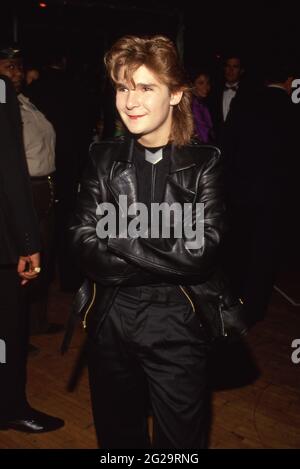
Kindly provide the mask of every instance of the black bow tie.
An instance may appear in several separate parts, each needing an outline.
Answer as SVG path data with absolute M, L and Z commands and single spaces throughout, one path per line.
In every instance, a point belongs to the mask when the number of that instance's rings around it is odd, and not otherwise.
M 226 85 L 225 85 L 224 89 L 225 91 L 230 90 L 235 91 L 235 93 L 238 89 L 238 85 L 232 85 L 234 86 Z

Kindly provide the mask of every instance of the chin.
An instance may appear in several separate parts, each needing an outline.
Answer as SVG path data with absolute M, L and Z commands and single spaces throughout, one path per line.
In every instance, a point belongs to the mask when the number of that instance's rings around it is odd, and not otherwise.
M 140 128 L 137 126 L 132 125 L 128 125 L 126 126 L 131 133 L 137 135 L 144 133 L 144 130 Z
M 137 129 L 131 128 L 130 126 L 126 126 L 130 133 L 134 135 L 141 135 L 142 133 L 143 132 Z

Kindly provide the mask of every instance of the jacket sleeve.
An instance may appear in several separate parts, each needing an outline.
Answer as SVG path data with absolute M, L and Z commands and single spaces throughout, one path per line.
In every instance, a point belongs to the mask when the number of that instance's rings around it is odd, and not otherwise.
M 8 234 L 9 241 L 6 248 L 11 247 L 11 257 L 10 262 L 17 262 L 17 257 L 21 255 L 25 256 L 38 252 L 40 248 L 39 230 L 37 218 L 34 207 L 23 144 L 21 119 L 19 106 L 15 92 L 12 85 L 9 80 L 2 77 L 1 78 L 5 84 L 6 98 L 6 103 L 0 103 L 0 184 L 1 188 L 0 207 L 2 223 L 1 230 Z
M 204 208 L 204 242 L 199 247 L 190 248 L 190 240 L 185 235 L 184 228 L 182 237 L 174 237 L 153 239 L 149 238 L 110 238 L 108 242 L 109 249 L 115 254 L 136 264 L 154 274 L 173 282 L 190 282 L 192 277 L 202 282 L 212 273 L 219 261 L 221 235 L 223 231 L 224 207 L 220 177 L 221 169 L 219 153 L 215 153 L 207 160 L 198 180 L 197 191 L 195 199 L 195 203 L 202 203 Z M 193 228 L 194 230 L 197 215 L 193 208 Z
M 122 284 L 135 275 L 139 269 L 129 259 L 129 261 L 109 250 L 107 246 L 107 238 L 103 239 L 97 236 L 97 224 L 100 217 L 96 212 L 98 204 L 102 202 L 101 194 L 106 193 L 104 176 L 98 173 L 95 157 L 91 152 L 91 157 L 80 186 L 75 213 L 72 217 L 69 226 L 69 236 L 71 245 L 71 249 L 77 260 L 81 270 L 87 276 L 100 284 L 113 286 Z

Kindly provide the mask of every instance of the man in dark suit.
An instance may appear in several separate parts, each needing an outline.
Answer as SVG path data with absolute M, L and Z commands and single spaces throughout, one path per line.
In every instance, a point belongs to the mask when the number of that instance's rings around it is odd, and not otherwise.
M 244 80 L 244 75 L 245 69 L 240 55 L 236 54 L 229 54 L 224 58 L 223 73 L 223 78 L 219 86 L 216 87 L 215 91 L 210 98 L 210 106 L 212 114 L 213 123 L 218 144 L 222 141 L 224 130 L 234 115 L 239 113 L 240 106 L 247 97 L 249 91 Z
M 276 273 L 290 248 L 291 236 L 296 221 L 293 206 L 295 200 L 294 193 L 296 186 L 293 182 L 296 153 L 295 135 L 291 99 L 289 95 L 291 91 L 292 71 L 285 65 L 277 62 L 268 67 L 266 85 L 251 103 L 247 103 L 237 119 L 233 119 L 230 126 L 226 128 L 222 148 L 226 173 L 227 200 L 230 223 L 230 228 L 225 252 L 226 262 L 232 280 L 239 295 L 243 298 L 249 313 L 263 319 L 269 302 Z M 287 231 L 290 238 L 287 242 Z
M 5 99 L 0 102 L 0 251 L 0 333 L 1 344 L 5 344 L 5 358 L 0 364 L 0 428 L 5 429 L 10 428 L 30 433 L 51 431 L 63 426 L 64 422 L 60 419 L 53 417 L 31 408 L 26 399 L 26 369 L 28 329 L 27 319 L 23 313 L 21 306 L 21 290 L 27 282 L 37 277 L 41 269 L 39 253 L 40 249 L 39 232 L 36 215 L 34 210 L 22 140 L 22 127 L 17 99 L 11 82 L 6 77 L 1 77 L 2 88 L 5 92 Z M 8 61 L 5 66 L 11 66 Z

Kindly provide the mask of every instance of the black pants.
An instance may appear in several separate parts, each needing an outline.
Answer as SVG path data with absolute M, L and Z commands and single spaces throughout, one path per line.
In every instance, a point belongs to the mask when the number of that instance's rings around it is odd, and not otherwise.
M 277 219 L 274 210 L 260 207 L 251 207 L 245 206 L 231 207 L 230 228 L 227 241 L 225 245 L 225 268 L 227 271 L 237 295 L 243 298 L 245 307 L 250 315 L 254 316 L 258 319 L 263 319 L 265 315 L 271 296 L 274 282 L 278 271 L 282 262 L 282 255 L 285 250 L 281 249 L 283 236 L 281 223 Z M 279 206 L 278 213 L 282 213 Z
M 207 378 L 208 347 L 197 317 L 183 293 L 175 286 L 167 287 L 143 287 L 122 289 L 105 321 L 97 343 L 90 340 L 88 353 L 89 357 L 89 371 L 93 412 L 98 439 L 102 448 L 149 448 L 146 419 L 150 406 L 154 420 L 154 437 L 153 446 L 157 448 L 203 448 L 206 442 Z
M 34 282 L 30 282 L 23 291 L 24 295 L 24 306 L 30 316 L 30 330 L 31 334 L 37 334 L 45 332 L 49 326 L 48 315 L 48 294 L 49 286 L 54 276 L 54 266 L 52 265 L 54 226 L 54 184 L 52 179 L 44 178 L 31 178 L 31 184 L 35 209 L 38 217 L 41 241 L 42 245 L 41 260 L 42 271 Z
M 21 309 L 20 301 L 21 295 L 21 288 L 27 288 L 20 286 L 20 279 L 16 271 L 16 265 L 8 267 L 0 266 L 0 339 L 5 342 L 6 358 L 5 363 L 0 363 L 0 422 L 9 419 L 22 415 L 28 405 L 26 399 L 25 391 L 28 330 L 28 318 Z

